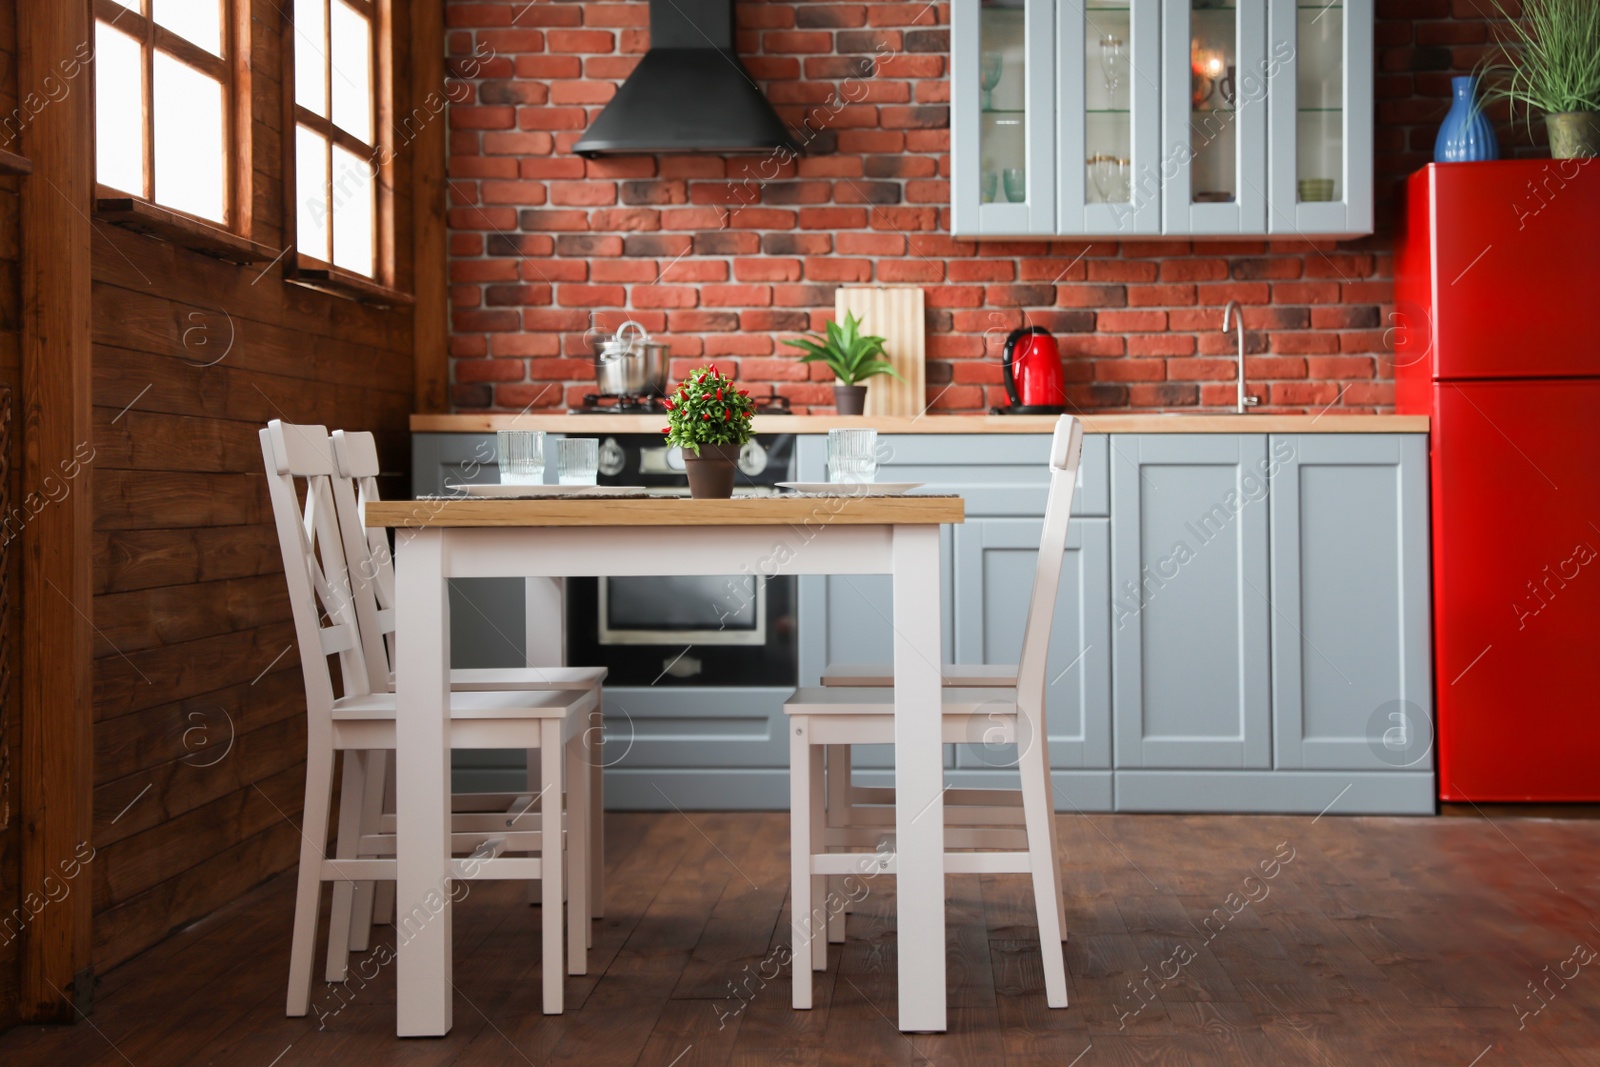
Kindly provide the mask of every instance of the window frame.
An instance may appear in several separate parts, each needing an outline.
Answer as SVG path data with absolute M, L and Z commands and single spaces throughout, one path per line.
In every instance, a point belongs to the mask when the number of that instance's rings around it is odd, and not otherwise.
M 284 242 L 295 250 L 288 272 L 330 283 L 346 281 L 352 288 L 394 290 L 396 275 L 394 200 L 394 151 L 389 137 L 394 111 L 393 50 L 394 19 L 391 0 L 326 0 L 320 37 L 324 67 L 324 84 L 331 109 L 327 118 L 302 106 L 296 98 L 295 81 L 302 28 L 296 25 L 293 0 L 281 0 L 285 28 L 282 79 L 284 117 L 281 152 L 284 187 Z M 299 213 L 302 207 L 298 178 L 298 130 L 302 124 L 323 138 L 327 145 L 325 196 L 332 205 L 333 149 L 335 145 L 371 162 L 373 187 L 373 272 L 370 276 L 335 265 L 332 260 L 333 208 L 328 216 L 328 247 L 316 255 L 299 246 Z M 333 6 L 343 2 L 367 20 L 371 29 L 369 61 L 372 78 L 372 144 L 367 144 L 336 125 L 331 116 L 333 65 L 331 30 Z
M 159 23 L 139 9 L 147 5 L 141 0 L 93 0 L 91 24 L 97 27 L 102 22 L 136 40 L 141 50 L 142 189 L 130 190 L 96 183 L 97 198 L 131 198 L 200 225 L 249 239 L 253 225 L 252 136 L 248 19 L 239 17 L 249 0 L 217 0 L 221 9 L 221 56 L 216 56 Z M 157 50 L 219 82 L 223 92 L 224 218 L 220 221 L 161 202 L 155 198 L 155 166 L 154 61 Z M 92 148 L 98 156 L 99 139 L 97 134 Z

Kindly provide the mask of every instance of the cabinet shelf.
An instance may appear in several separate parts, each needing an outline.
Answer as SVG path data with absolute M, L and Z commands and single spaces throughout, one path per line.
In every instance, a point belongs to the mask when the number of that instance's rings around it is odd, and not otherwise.
M 1026 114 L 1026 109 L 1007 109 L 985 108 L 980 110 L 983 115 L 1021 115 Z
M 1301 107 L 1296 110 L 1301 114 L 1324 113 L 1342 113 L 1343 108 L 1339 107 Z

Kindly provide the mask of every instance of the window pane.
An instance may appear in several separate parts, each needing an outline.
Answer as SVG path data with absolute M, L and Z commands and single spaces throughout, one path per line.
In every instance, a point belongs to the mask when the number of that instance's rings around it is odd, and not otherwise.
M 154 198 L 156 202 L 216 221 L 225 221 L 226 161 L 223 92 L 221 83 L 163 52 L 157 51 L 153 61 L 154 82 L 153 109 L 155 176 Z
M 324 261 L 329 260 L 329 214 L 327 200 L 327 142 L 321 135 L 304 126 L 297 126 L 296 142 L 297 247 L 300 252 Z
M 153 20 L 216 56 L 222 56 L 222 31 L 221 0 L 153 0 Z
M 134 39 L 104 23 L 97 23 L 95 64 L 97 180 L 101 183 L 139 196 L 144 196 L 144 182 L 142 113 L 143 81 L 140 44 Z
M 336 145 L 333 152 L 333 261 L 336 266 L 370 277 L 374 274 L 374 251 L 373 247 L 375 204 L 373 168 L 369 162 Z
M 337 125 L 363 142 L 372 143 L 372 113 L 371 28 L 369 22 L 340 0 L 334 0 L 331 16 L 332 96 L 332 119 Z
M 297 104 L 326 118 L 328 111 L 325 63 L 326 19 L 326 0 L 294 0 L 295 99 Z

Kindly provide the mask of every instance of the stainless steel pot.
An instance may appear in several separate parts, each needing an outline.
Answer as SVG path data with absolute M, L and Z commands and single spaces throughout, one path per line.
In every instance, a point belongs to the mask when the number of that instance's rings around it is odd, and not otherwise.
M 665 394 L 668 384 L 669 361 L 665 344 L 651 341 L 647 331 L 639 324 L 631 320 L 622 324 L 614 337 L 603 337 L 593 342 L 595 375 L 600 394 L 643 396 Z

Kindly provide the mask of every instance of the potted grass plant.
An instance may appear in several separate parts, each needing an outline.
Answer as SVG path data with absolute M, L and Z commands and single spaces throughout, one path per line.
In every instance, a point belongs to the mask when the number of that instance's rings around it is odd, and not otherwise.
M 1544 112 L 1552 157 L 1559 159 L 1600 156 L 1600 4 L 1593 0 L 1521 0 L 1521 18 L 1512 18 L 1497 1 L 1496 6 L 1509 25 L 1501 41 L 1502 60 L 1486 66 L 1487 100 L 1506 99 L 1514 121 L 1520 106 L 1530 127 L 1534 109 Z
M 662 428 L 667 445 L 682 448 L 692 498 L 725 499 L 731 497 L 740 448 L 751 439 L 755 404 L 746 390 L 736 388 L 732 379 L 721 375 L 712 364 L 690 373 L 665 402 L 668 412 L 668 426 Z
M 827 322 L 825 333 L 808 335 L 799 339 L 788 340 L 783 343 L 806 352 L 801 363 L 824 362 L 837 379 L 834 388 L 836 412 L 842 415 L 861 415 L 864 410 L 866 387 L 862 382 L 871 377 L 884 374 L 900 378 L 889 361 L 883 358 L 885 338 L 860 333 L 861 320 L 852 313 L 847 313 L 843 324 Z

